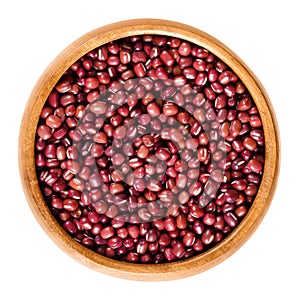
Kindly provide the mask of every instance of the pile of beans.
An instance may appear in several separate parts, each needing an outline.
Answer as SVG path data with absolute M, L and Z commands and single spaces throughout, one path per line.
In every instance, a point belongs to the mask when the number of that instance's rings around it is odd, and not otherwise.
M 102 255 L 119 260 L 136 263 L 162 263 L 188 258 L 203 252 L 216 245 L 235 229 L 247 213 L 257 193 L 262 176 L 264 161 L 264 137 L 261 120 L 256 106 L 247 89 L 235 73 L 220 59 L 202 47 L 173 37 L 144 35 L 120 39 L 94 49 L 75 62 L 65 73 L 52 90 L 41 112 L 36 134 L 35 153 L 37 175 L 41 190 L 51 211 L 61 225 L 76 241 Z

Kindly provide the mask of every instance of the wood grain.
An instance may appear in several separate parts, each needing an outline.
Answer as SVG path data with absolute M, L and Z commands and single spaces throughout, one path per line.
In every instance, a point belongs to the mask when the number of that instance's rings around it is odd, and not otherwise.
M 153 19 L 139 19 L 121 22 L 102 27 L 88 33 L 70 45 L 49 65 L 36 84 L 31 94 L 26 107 L 21 125 L 19 139 L 19 166 L 21 179 L 25 195 L 30 207 L 38 222 L 57 245 L 78 261 L 85 265 L 103 273 L 124 278 L 137 280 L 156 281 L 176 279 L 193 275 L 211 268 L 231 255 L 245 243 L 253 233 L 262 220 L 268 209 L 274 194 L 279 172 L 279 137 L 276 119 L 271 103 L 266 92 L 257 78 L 240 58 L 223 44 L 209 35 L 195 28 L 175 22 Z M 52 215 L 45 202 L 38 185 L 34 161 L 34 143 L 38 120 L 42 108 L 50 92 L 63 74 L 72 64 L 89 51 L 101 45 L 116 39 L 139 34 L 158 34 L 177 37 L 205 47 L 230 66 L 243 82 L 251 94 L 261 115 L 264 129 L 266 154 L 264 172 L 259 191 L 253 204 L 247 215 L 236 229 L 225 239 L 215 247 L 202 254 L 183 261 L 154 265 L 140 265 L 116 261 L 97 254 L 79 244 L 66 233 Z

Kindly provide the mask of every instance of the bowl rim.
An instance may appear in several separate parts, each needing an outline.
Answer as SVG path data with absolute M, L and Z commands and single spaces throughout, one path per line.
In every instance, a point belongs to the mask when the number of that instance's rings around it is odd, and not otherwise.
M 73 258 L 85 265 L 103 273 L 123 278 L 137 280 L 156 281 L 176 279 L 194 275 L 209 269 L 223 261 L 239 249 L 251 236 L 263 219 L 271 203 L 275 190 L 279 174 L 280 152 L 279 132 L 275 114 L 268 96 L 261 83 L 250 69 L 237 55 L 221 42 L 203 31 L 181 23 L 158 19 L 132 19 L 103 26 L 87 33 L 75 41 L 59 54 L 46 69 L 37 82 L 28 100 L 22 119 L 19 137 L 19 167 L 21 180 L 24 192 L 29 205 L 36 219 L 43 229 L 56 244 Z M 265 162 L 263 175 L 259 190 L 250 209 L 240 224 L 224 240 L 205 252 L 184 260 L 160 264 L 136 264 L 118 261 L 102 256 L 83 246 L 68 235 L 51 213 L 39 189 L 35 168 L 34 141 L 40 112 L 50 92 L 64 72 L 76 61 L 85 54 L 95 48 L 114 40 L 130 36 L 150 34 L 173 36 L 194 43 L 205 48 L 225 62 L 239 77 L 248 89 L 256 104 L 262 120 L 265 139 Z

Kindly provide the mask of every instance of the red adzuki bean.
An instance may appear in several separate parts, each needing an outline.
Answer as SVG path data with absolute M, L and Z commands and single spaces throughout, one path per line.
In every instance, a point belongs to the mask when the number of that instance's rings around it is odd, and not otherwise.
M 246 87 L 229 67 L 206 49 L 183 40 L 172 37 L 147 35 L 124 38 L 101 46 L 86 54 L 69 68 L 50 93 L 41 113 L 36 132 L 35 159 L 37 174 L 41 190 L 49 207 L 66 232 L 86 247 L 110 258 L 135 263 L 161 263 L 181 260 L 203 252 L 217 244 L 235 229 L 247 213 L 258 191 L 264 167 L 264 135 L 261 118 L 257 108 Z

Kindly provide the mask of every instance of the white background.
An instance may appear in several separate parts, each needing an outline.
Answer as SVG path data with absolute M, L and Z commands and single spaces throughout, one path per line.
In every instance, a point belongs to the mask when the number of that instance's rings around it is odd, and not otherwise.
M 1 35 L 0 58 L 0 130 L 1 134 L 0 177 L 0 263 L 0 299 L 6 299 L 117 299 L 262 299 L 300 299 L 299 283 L 300 255 L 299 241 L 300 233 L 299 163 L 300 61 L 300 20 L 297 0 L 273 1 L 228 1 L 168 1 L 164 0 L 138 1 L 123 0 L 105 1 L 63 1 L 1 1 L 0 8 L 0 29 Z M 43 231 L 34 218 L 25 200 L 19 178 L 17 159 L 18 135 L 20 123 L 24 108 L 33 86 L 47 65 L 70 43 L 92 29 L 120 20 L 143 17 L 168 19 L 188 24 L 203 30 L 219 39 L 240 56 L 258 76 L 268 92 L 278 118 L 282 144 L 281 169 L 278 186 L 272 205 L 259 228 L 247 243 L 229 259 L 207 272 L 182 280 L 152 283 L 123 280 L 100 274 L 81 265 L 69 257 L 56 246 Z

